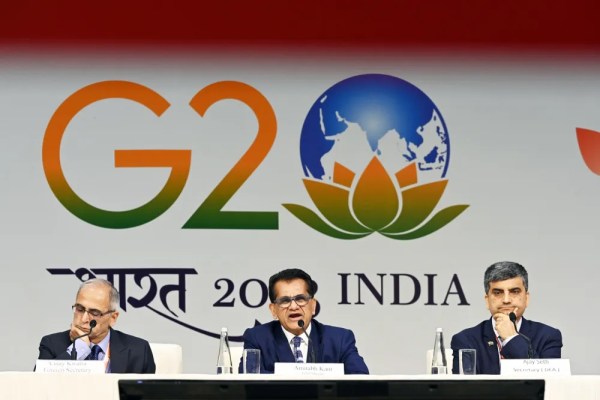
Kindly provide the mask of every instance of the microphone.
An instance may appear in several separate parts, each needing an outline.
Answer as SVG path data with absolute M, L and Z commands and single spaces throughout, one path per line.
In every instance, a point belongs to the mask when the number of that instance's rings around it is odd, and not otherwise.
M 311 353 L 312 362 L 315 363 L 317 362 L 314 346 L 311 345 L 311 341 L 309 335 L 308 335 L 304 326 L 305 325 L 304 320 L 299 320 L 298 322 L 298 326 L 302 329 L 307 338 L 308 346 L 309 349 L 310 347 Z
M 90 326 L 90 330 L 88 333 L 78 336 L 77 337 L 73 339 L 73 342 L 71 352 L 71 360 L 77 360 L 77 352 L 75 346 L 75 342 L 76 340 L 90 335 L 91 334 L 93 329 L 97 324 L 96 320 L 91 320 L 89 324 Z
M 519 335 L 525 339 L 528 345 L 528 358 L 531 359 L 533 358 L 535 353 L 534 352 L 530 338 L 523 334 L 518 331 L 516 322 L 517 318 L 515 313 L 511 312 L 510 314 L 509 312 L 509 318 L 513 324 L 518 335 Z

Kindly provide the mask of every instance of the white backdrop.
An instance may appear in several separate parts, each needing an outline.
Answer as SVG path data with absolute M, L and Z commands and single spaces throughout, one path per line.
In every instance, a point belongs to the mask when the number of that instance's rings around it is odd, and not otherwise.
M 574 374 L 600 373 L 589 351 L 599 327 L 593 308 L 600 300 L 597 284 L 600 253 L 597 210 L 600 197 L 600 178 L 588 170 L 581 157 L 574 128 L 600 129 L 600 61 L 579 58 L 561 62 L 546 55 L 518 58 L 415 54 L 367 57 L 359 52 L 333 57 L 323 53 L 277 55 L 199 51 L 192 53 L 46 53 L 4 48 L 0 55 L 0 153 L 2 272 L 0 291 L 4 305 L 3 342 L 7 344 L 0 359 L 0 370 L 31 370 L 41 336 L 68 328 L 78 279 L 73 275 L 50 275 L 48 268 L 193 268 L 198 274 L 186 276 L 186 310 L 181 312 L 175 292 L 166 299 L 177 320 L 213 333 L 226 325 L 232 335 L 241 335 L 245 328 L 271 319 L 266 304 L 255 309 L 242 304 L 239 293 L 242 282 L 255 278 L 267 282 L 270 275 L 286 267 L 303 267 L 319 284 L 320 322 L 354 329 L 358 346 L 373 374 L 408 374 L 425 372 L 424 352 L 433 345 L 435 328 L 443 326 L 448 346 L 451 335 L 488 317 L 483 301 L 482 273 L 489 264 L 502 260 L 520 261 L 530 272 L 531 301 L 525 317 L 560 328 L 564 339 L 563 357 L 570 357 Z M 409 241 L 392 240 L 376 233 L 359 240 L 336 240 L 311 229 L 281 206 L 285 202 L 315 208 L 303 186 L 299 150 L 300 131 L 308 110 L 324 91 L 344 78 L 367 73 L 389 74 L 411 82 L 432 98 L 446 120 L 451 146 L 449 184 L 436 209 L 467 203 L 470 208 L 432 235 Z M 89 203 L 108 210 L 134 209 L 156 195 L 167 179 L 168 169 L 114 168 L 114 149 L 191 149 L 191 172 L 180 198 L 160 217 L 142 226 L 120 230 L 101 228 L 82 221 L 67 210 L 51 192 L 42 167 L 42 144 L 46 127 L 56 108 L 77 89 L 103 80 L 125 80 L 148 86 L 169 101 L 171 106 L 159 119 L 140 105 L 123 100 L 102 101 L 87 108 L 71 122 L 60 150 L 64 173 L 74 190 Z M 277 211 L 279 215 L 279 230 L 230 230 L 180 229 L 251 143 L 257 127 L 255 116 L 241 102 L 225 101 L 214 105 L 202 119 L 187 105 L 194 94 L 208 84 L 230 79 L 251 85 L 266 97 L 276 113 L 278 128 L 274 145 L 261 165 L 226 205 L 227 210 Z M 184 372 L 213 373 L 218 341 L 166 319 L 148 309 L 129 306 L 122 311 L 116 328 L 154 342 L 175 342 L 184 346 Z M 411 274 L 420 281 L 423 293 L 412 305 L 393 305 L 393 284 L 390 274 Z M 348 305 L 342 303 L 342 274 L 365 274 L 378 287 L 380 274 L 385 274 L 382 305 L 362 285 L 362 304 L 357 304 L 357 277 L 348 278 Z M 226 291 L 214 285 L 222 277 L 234 282 L 234 307 L 213 307 Z M 454 274 L 458 276 L 469 305 L 459 305 L 458 295 L 449 295 L 447 305 L 441 305 Z M 261 296 L 255 281 L 247 286 L 248 303 L 257 305 Z M 435 274 L 433 295 L 437 305 L 427 305 L 427 274 Z M 128 278 L 127 293 L 140 298 L 147 292 Z M 402 286 L 402 300 L 412 297 L 411 286 Z M 158 277 L 159 285 L 174 283 L 173 278 Z M 165 311 L 157 295 L 151 307 Z

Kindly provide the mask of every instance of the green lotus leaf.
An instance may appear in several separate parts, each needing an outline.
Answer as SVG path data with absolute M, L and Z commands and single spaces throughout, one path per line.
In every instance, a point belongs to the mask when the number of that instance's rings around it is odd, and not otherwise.
M 370 233 L 373 231 L 367 228 L 356 221 L 349 208 L 349 192 L 347 189 L 329 184 L 324 182 L 307 179 L 302 179 L 309 195 L 323 217 L 333 225 L 341 230 L 358 234 L 361 233 Z
M 465 209 L 469 207 L 468 205 L 454 205 L 446 208 L 440 211 L 435 215 L 426 223 L 422 226 L 411 232 L 400 234 L 395 234 L 382 232 L 383 235 L 390 238 L 401 240 L 409 240 L 419 238 L 435 232 L 447 224 L 461 214 Z
M 313 211 L 303 206 L 294 204 L 284 204 L 282 205 L 296 217 L 312 228 L 326 235 L 339 239 L 358 239 L 367 236 L 373 232 L 369 232 L 365 234 L 354 234 L 343 232 L 332 227 L 326 223 Z

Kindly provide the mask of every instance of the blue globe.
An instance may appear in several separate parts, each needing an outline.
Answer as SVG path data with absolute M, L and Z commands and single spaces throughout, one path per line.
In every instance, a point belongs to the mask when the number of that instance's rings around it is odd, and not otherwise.
M 449 153 L 449 139 L 445 123 L 439 110 L 430 98 L 417 87 L 406 81 L 393 76 L 378 74 L 366 74 L 352 77 L 339 82 L 323 93 L 311 107 L 302 127 L 300 149 L 303 170 L 306 177 L 327 181 L 332 181 L 334 163 L 342 164 L 357 174 L 361 173 L 375 154 L 379 157 L 387 172 L 392 175 L 411 162 L 416 163 L 420 183 L 437 180 L 445 176 L 448 167 Z

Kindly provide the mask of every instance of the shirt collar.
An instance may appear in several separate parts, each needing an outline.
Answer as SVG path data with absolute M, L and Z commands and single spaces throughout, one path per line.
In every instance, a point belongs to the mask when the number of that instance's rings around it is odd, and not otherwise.
M 99 346 L 101 346 L 100 347 L 104 353 L 105 354 L 107 354 L 107 351 L 110 341 L 111 332 L 109 328 L 109 330 L 108 333 L 104 339 L 100 342 L 96 344 Z
M 292 343 L 292 340 L 296 335 L 288 331 L 281 324 L 281 328 L 283 332 L 286 337 L 288 343 Z M 308 336 L 310 336 L 311 329 L 313 324 L 309 324 L 307 328 L 305 329 Z M 304 343 L 307 340 L 305 334 L 298 335 L 302 340 Z

